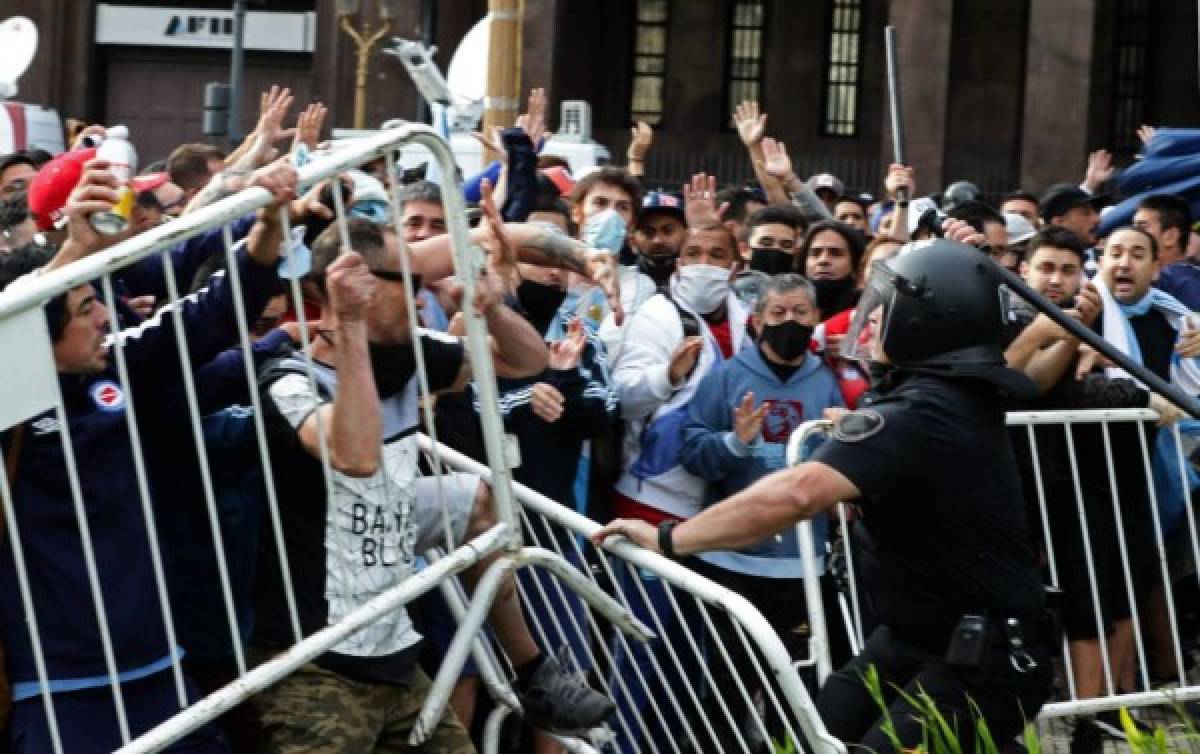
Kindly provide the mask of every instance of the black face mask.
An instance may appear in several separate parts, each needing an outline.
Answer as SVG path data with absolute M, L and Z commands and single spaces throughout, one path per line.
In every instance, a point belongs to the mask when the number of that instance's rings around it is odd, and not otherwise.
M 817 306 L 823 319 L 839 312 L 843 300 L 855 286 L 855 280 L 850 276 L 840 279 L 815 279 L 811 281 L 817 293 Z
M 676 270 L 677 255 L 654 255 L 639 253 L 637 257 L 637 269 L 652 279 L 659 285 L 663 285 Z
M 557 286 L 543 284 L 528 280 L 522 280 L 517 289 L 517 298 L 520 305 L 528 317 L 529 321 L 539 333 L 544 333 L 566 297 L 566 291 Z
M 763 325 L 761 340 L 771 347 L 775 354 L 785 361 L 791 361 L 806 353 L 809 347 L 814 327 L 808 325 L 804 325 L 792 319 L 775 325 Z
M 793 254 L 775 248 L 753 248 L 749 265 L 750 269 L 769 275 L 789 273 L 795 271 L 794 263 L 795 259 Z

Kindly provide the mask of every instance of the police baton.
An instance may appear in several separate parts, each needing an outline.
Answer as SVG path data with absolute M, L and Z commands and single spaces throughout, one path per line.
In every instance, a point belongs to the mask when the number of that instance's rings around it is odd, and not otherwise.
M 1017 275 L 988 257 L 988 262 L 992 264 L 1010 289 L 1015 292 L 1069 333 L 1101 354 L 1153 391 L 1161 395 L 1193 418 L 1200 419 L 1200 401 L 1186 393 L 1177 386 L 1165 381 L 1142 365 L 1135 362 L 1127 355 L 1067 313 L 1061 308 L 1030 287 Z
M 891 123 L 894 162 L 903 165 L 908 164 L 905 158 L 903 120 L 901 107 L 900 88 L 897 54 L 896 33 L 894 26 L 888 25 L 885 29 L 885 41 L 888 89 Z M 897 192 L 897 201 L 900 206 L 907 206 L 909 198 L 906 189 L 902 189 Z

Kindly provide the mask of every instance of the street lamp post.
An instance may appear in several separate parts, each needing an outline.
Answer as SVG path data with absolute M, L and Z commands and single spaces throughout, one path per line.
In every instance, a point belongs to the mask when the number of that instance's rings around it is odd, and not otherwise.
M 397 16 L 402 0 L 375 0 L 380 21 L 378 27 L 374 26 L 364 17 L 359 18 L 359 28 L 355 28 L 352 18 L 359 15 L 361 0 L 336 0 L 336 10 L 341 28 L 354 40 L 356 51 L 354 122 L 352 127 L 360 129 L 365 127 L 365 107 L 367 80 L 370 54 L 374 47 L 388 32 L 393 18 Z
M 243 84 L 244 62 L 244 42 L 246 7 L 246 0 L 234 0 L 233 8 L 234 36 L 231 53 L 231 64 L 229 90 L 229 102 L 226 133 L 230 151 L 235 149 L 242 138 L 241 111 L 241 103 Z

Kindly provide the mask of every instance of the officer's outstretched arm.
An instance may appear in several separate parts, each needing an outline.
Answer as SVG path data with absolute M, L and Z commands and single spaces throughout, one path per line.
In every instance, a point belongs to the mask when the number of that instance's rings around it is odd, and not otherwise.
M 677 557 L 712 550 L 734 549 L 753 544 L 794 524 L 830 509 L 837 503 L 857 499 L 860 493 L 853 483 L 837 470 L 820 462 L 810 461 L 795 467 L 779 471 L 761 479 L 749 487 L 677 526 L 672 533 L 673 548 Z M 605 526 L 592 537 L 597 544 L 614 535 L 621 535 L 646 548 L 658 551 L 658 530 L 647 522 L 630 519 L 618 519 Z

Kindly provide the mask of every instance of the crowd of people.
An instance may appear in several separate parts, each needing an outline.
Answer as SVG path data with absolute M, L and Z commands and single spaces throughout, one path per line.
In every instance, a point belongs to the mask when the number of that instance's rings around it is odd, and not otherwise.
M 678 190 L 645 179 L 653 129 L 634 127 L 625 165 L 582 168 L 538 151 L 545 140 L 545 94 L 536 89 L 515 126 L 478 137 L 499 156 L 493 168 L 463 182 L 476 242 L 489 258 L 468 302 L 455 270 L 441 188 L 414 169 L 391 175 L 383 158 L 298 194 L 296 167 L 339 144 L 321 141 L 326 108 L 309 104 L 289 129 L 290 93 L 263 92 L 258 125 L 235 151 L 184 143 L 123 186 L 96 150 L 107 129 L 90 125 L 57 157 L 34 150 L 0 156 L 0 288 L 15 287 L 252 186 L 271 192 L 267 207 L 51 299 L 44 308 L 63 402 L 0 435 L 21 552 L 4 543 L 0 610 L 10 751 L 49 752 L 55 734 L 68 752 L 109 751 L 238 676 L 240 648 L 251 665 L 266 661 L 415 574 L 428 548 L 478 537 L 496 522 L 489 484 L 470 474 L 431 477 L 415 435 L 424 431 L 472 457 L 485 459 L 477 393 L 464 345 L 464 310 L 486 320 L 504 428 L 520 445 L 516 481 L 669 556 L 748 598 L 799 660 L 810 636 L 802 579 L 818 577 L 832 616 L 846 581 L 840 543 L 853 547 L 869 654 L 886 672 L 883 694 L 896 719 L 912 711 L 902 690 L 929 689 L 960 724 L 980 708 L 1000 741 L 1011 739 L 1052 693 L 1055 622 L 1067 632 L 1074 693 L 1081 699 L 1179 680 L 1171 636 L 1180 633 L 1187 662 L 1198 636 L 1165 606 L 1174 582 L 1159 573 L 1154 522 L 1160 520 L 1173 568 L 1189 499 L 1172 434 L 1129 426 L 1003 430 L 1004 409 L 1153 407 L 1165 429 L 1182 413 L 1026 302 L 1007 296 L 989 258 L 1161 378 L 1200 395 L 1200 241 L 1187 200 L 1166 194 L 1143 198 L 1130 225 L 1098 233 L 1114 168 L 1106 151 L 1090 154 L 1085 179 L 989 199 L 966 180 L 920 198 L 912 166 L 890 164 L 879 196 L 853 192 L 830 173 L 801 178 L 755 102 L 738 107 L 734 120 L 757 180 L 739 187 L 700 173 Z M 456 624 L 436 592 L 354 634 L 223 719 L 189 734 L 170 751 L 408 752 L 407 740 Z M 667 644 L 705 625 L 669 608 L 670 595 L 655 575 L 628 570 L 623 586 L 635 617 L 670 616 L 655 641 L 614 654 L 611 668 L 573 667 L 560 657 L 579 637 L 532 638 L 516 578 L 507 578 L 488 614 L 490 631 L 508 658 L 524 719 L 537 731 L 578 732 L 647 707 L 647 696 L 686 681 L 654 672 Z M 806 677 L 829 729 L 848 743 L 891 750 L 878 707 L 864 708 L 861 658 L 822 688 Z M 779 486 L 791 433 L 815 418 L 835 422 L 819 471 L 786 478 L 815 492 L 788 517 L 760 516 L 750 500 Z M 423 751 L 468 752 L 484 695 L 469 664 Z M 1105 715 L 1076 721 L 1072 751 L 1098 751 L 1112 726 Z M 682 721 L 660 715 L 642 730 L 651 742 L 617 738 L 622 752 L 679 738 Z M 806 573 L 791 519 L 813 517 L 819 573 Z M 126 230 L 105 235 L 90 222 L 132 191 Z M 595 675 L 651 677 L 645 692 L 606 697 Z M 985 616 L 974 664 L 951 639 L 974 614 Z M 928 312 L 967 293 L 998 308 L 970 331 L 971 301 Z M 529 731 L 519 745 L 540 753 L 563 750 L 552 736 Z M 945 388 L 945 377 L 998 388 L 985 399 Z M 915 517 L 879 503 L 905 484 Z M 740 500 L 750 521 L 742 538 L 722 512 Z M 849 643 L 831 620 L 834 661 L 850 661 Z M 900 318 L 896 298 L 924 296 L 921 312 Z M 237 321 L 250 322 L 252 365 L 244 362 Z M 270 466 L 260 463 L 254 422 L 264 423 Z M 1146 668 L 1134 650 L 1134 614 L 1141 616 Z M 1042 583 L 1051 585 L 1057 621 L 1044 618 Z M 932 521 L 915 491 L 928 487 L 938 502 Z M 267 500 L 277 500 L 282 540 L 272 535 Z M 469 590 L 491 562 L 487 558 L 462 575 Z M 919 742 L 921 729 L 900 725 L 905 747 Z M 831 507 L 851 500 L 847 531 Z M 290 292 L 293 281 L 303 290 L 302 319 Z M 428 389 L 434 425 L 421 412 Z

